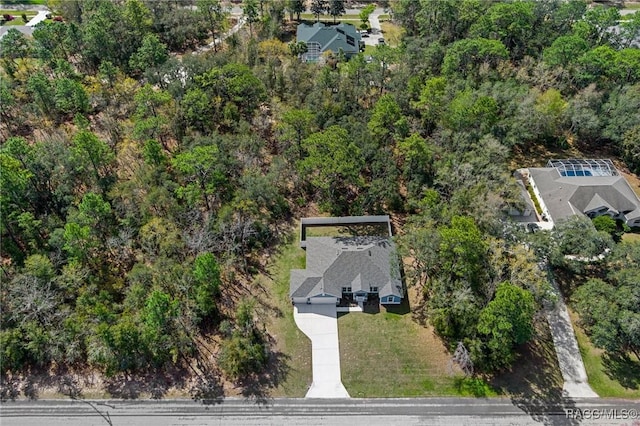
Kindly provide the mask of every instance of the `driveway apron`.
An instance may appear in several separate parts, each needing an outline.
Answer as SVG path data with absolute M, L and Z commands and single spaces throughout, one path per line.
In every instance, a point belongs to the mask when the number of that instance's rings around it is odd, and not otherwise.
M 337 313 L 335 305 L 316 304 L 294 305 L 294 319 L 299 329 L 310 338 L 312 345 L 312 358 L 313 382 L 306 395 L 307 398 L 350 398 L 341 381 L 340 359 L 337 320 Z

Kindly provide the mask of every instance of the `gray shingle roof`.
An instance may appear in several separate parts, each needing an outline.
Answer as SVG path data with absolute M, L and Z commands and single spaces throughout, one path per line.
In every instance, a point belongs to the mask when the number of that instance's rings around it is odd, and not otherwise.
M 321 52 L 329 50 L 337 54 L 341 48 L 347 54 L 355 54 L 359 52 L 359 42 L 361 39 L 361 35 L 352 24 L 341 23 L 337 25 L 331 26 L 318 22 L 312 25 L 299 24 L 297 28 L 297 41 L 302 41 L 306 43 L 315 42 L 319 43 L 321 47 Z
M 380 297 L 392 295 L 402 297 L 402 286 L 397 261 L 394 256 L 395 248 L 392 242 L 387 238 L 370 236 L 349 238 L 337 237 L 311 237 L 307 239 L 307 270 L 291 270 L 290 291 L 291 297 L 311 297 L 323 294 L 342 297 L 342 287 L 351 287 L 353 293 L 361 290 L 367 292 L 373 287 L 377 287 Z
M 543 168 L 530 168 L 529 172 L 554 222 L 581 213 L 585 213 L 600 207 L 607 207 L 616 212 L 623 212 L 628 219 L 636 216 L 640 210 L 640 201 L 623 176 L 562 176 L 556 168 L 550 167 Z
M 613 210 L 617 212 L 617 210 L 607 202 L 598 194 L 596 193 L 591 199 L 587 205 L 581 210 L 584 212 L 588 212 L 594 210 L 596 210 L 600 208 L 605 207 L 610 210 Z M 581 190 L 582 188 L 578 189 Z

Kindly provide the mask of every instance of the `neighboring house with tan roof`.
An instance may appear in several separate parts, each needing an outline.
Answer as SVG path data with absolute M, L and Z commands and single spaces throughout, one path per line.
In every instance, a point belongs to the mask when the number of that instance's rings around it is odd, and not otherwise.
M 383 304 L 401 304 L 404 295 L 398 260 L 395 251 L 395 247 L 390 237 L 376 236 L 334 237 L 316 237 L 302 238 L 301 244 L 306 250 L 306 269 L 291 270 L 290 283 L 290 296 L 293 304 L 338 304 L 342 302 L 354 302 L 361 303 L 378 299 Z M 338 221 L 351 218 L 321 218 Z
M 575 215 L 583 214 L 591 218 L 605 214 L 615 219 L 619 219 L 631 227 L 640 227 L 640 200 L 624 177 L 620 175 L 611 161 L 607 159 L 566 159 L 562 160 L 550 160 L 544 168 L 528 168 L 528 175 L 529 182 L 542 209 L 543 218 L 554 223 Z

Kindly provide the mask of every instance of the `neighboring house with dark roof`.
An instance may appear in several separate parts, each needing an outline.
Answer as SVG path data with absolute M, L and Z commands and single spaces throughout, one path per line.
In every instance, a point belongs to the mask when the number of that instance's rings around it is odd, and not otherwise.
M 304 42 L 307 46 L 307 52 L 302 55 L 303 61 L 313 62 L 318 61 L 324 52 L 329 51 L 338 54 L 341 50 L 348 59 L 361 51 L 361 36 L 353 24 L 342 23 L 335 25 L 327 25 L 317 21 L 314 25 L 308 25 L 303 23 L 298 25 L 297 30 L 297 42 Z
M 528 175 L 529 182 L 542 210 L 543 219 L 554 222 L 576 215 L 583 214 L 591 218 L 605 214 L 615 219 L 621 220 L 631 227 L 640 227 L 640 200 L 624 177 L 620 175 L 610 160 L 574 159 L 550 160 L 545 168 L 528 168 Z
M 395 253 L 395 247 L 390 237 L 374 236 L 358 236 L 356 237 L 310 237 L 302 240 L 300 245 L 306 249 L 306 269 L 291 270 L 290 281 L 290 297 L 294 304 L 316 303 L 323 304 L 337 304 L 344 300 L 360 303 L 377 298 L 383 304 L 400 304 L 404 296 L 398 260 Z M 301 235 L 305 235 L 303 224 Z M 336 218 L 337 220 L 350 218 Z

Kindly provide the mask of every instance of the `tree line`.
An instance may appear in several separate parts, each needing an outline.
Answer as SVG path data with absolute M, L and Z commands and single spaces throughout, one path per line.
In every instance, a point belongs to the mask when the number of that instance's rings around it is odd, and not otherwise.
M 66 21 L 38 24 L 31 39 L 11 30 L 0 42 L 3 77 L 0 81 L 2 265 L 2 374 L 18 374 L 38 368 L 87 364 L 113 376 L 189 365 L 198 355 L 200 337 L 215 335 L 223 343 L 213 367 L 233 379 L 261 372 L 268 361 L 268 336 L 242 286 L 260 272 L 260 255 L 278 243 L 291 220 L 314 207 L 333 215 L 392 213 L 408 218 L 398 244 L 413 264 L 406 266 L 410 285 L 422 285 L 429 319 L 448 344 L 466 341 L 477 365 L 488 372 L 507 366 L 516 358 L 516 347 L 531 338 L 533 321 L 548 295 L 535 246 L 523 247 L 502 214 L 521 200 L 509 173 L 513 156 L 541 146 L 554 149 L 572 145 L 622 154 L 630 168 L 638 169 L 640 60 L 630 41 L 638 37 L 638 13 L 611 30 L 618 13 L 576 1 L 496 3 L 473 0 L 428 2 L 398 1 L 392 11 L 407 32 L 400 47 L 378 46 L 368 62 L 363 54 L 346 61 L 337 52 L 324 64 L 307 64 L 291 54 L 284 17 L 293 2 L 244 3 L 255 6 L 251 26 L 220 43 L 216 42 L 232 20 L 217 1 L 123 1 L 64 1 L 57 6 Z M 190 53 L 209 41 L 213 49 L 203 54 Z

